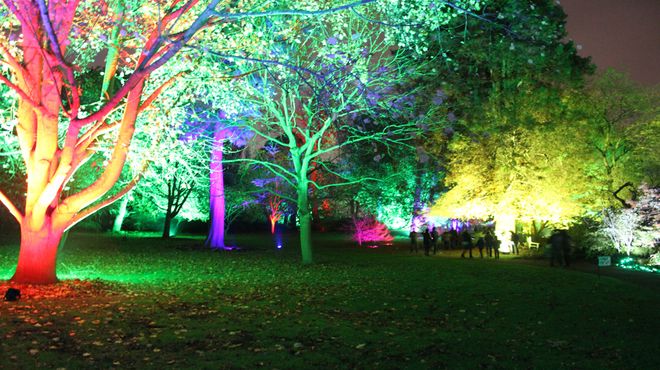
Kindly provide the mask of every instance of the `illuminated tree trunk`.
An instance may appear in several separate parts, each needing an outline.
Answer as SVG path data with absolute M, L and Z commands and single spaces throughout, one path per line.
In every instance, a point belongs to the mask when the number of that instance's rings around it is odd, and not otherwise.
M 168 238 L 172 235 L 170 234 L 172 221 L 179 213 L 186 202 L 193 189 L 192 183 L 180 180 L 178 176 L 174 175 L 172 179 L 167 184 L 168 191 L 167 198 L 168 201 L 166 209 L 163 229 L 162 238 Z
M 423 213 L 424 201 L 422 198 L 423 187 L 422 174 L 424 167 L 421 161 L 418 160 L 416 165 L 415 178 L 415 183 L 413 199 L 413 212 L 411 220 L 411 227 L 412 227 L 421 232 L 421 229 L 424 222 L 424 218 L 422 214 Z
M 282 202 L 282 199 L 277 195 L 271 194 L 268 200 L 270 212 L 268 216 L 270 222 L 271 228 L 271 234 L 275 235 L 276 223 L 282 218 L 282 214 L 279 209 Z M 278 191 L 277 181 L 275 185 L 275 190 Z
M 303 179 L 298 185 L 297 192 L 298 213 L 300 224 L 300 238 L 302 258 L 303 264 L 309 264 L 313 262 L 312 246 L 311 241 L 311 224 L 312 218 L 309 207 L 309 200 L 307 179 Z
M 49 219 L 43 227 L 35 229 L 30 228 L 28 220 L 24 219 L 25 221 L 21 227 L 21 243 L 16 271 L 11 280 L 17 283 L 44 284 L 49 284 L 57 282 L 56 271 L 56 258 L 59 244 L 63 233 L 62 229 L 53 228 Z
M 214 130 L 214 138 L 210 163 L 210 198 L 209 202 L 210 210 L 210 219 L 211 223 L 208 236 L 205 243 L 209 247 L 213 249 L 226 249 L 225 240 L 225 201 L 223 163 L 223 145 L 226 135 L 220 123 L 216 123 Z
M 271 226 L 271 234 L 275 234 L 275 229 L 276 223 L 278 219 L 278 217 L 270 214 L 269 219 Z
M 310 194 L 309 201 L 311 204 L 312 223 L 314 227 L 314 230 L 321 230 L 321 223 L 319 211 L 319 206 L 318 193 L 313 186 L 310 190 Z M 320 181 L 319 169 L 315 168 L 311 173 L 310 177 L 312 181 L 318 183 L 319 179 Z
M 113 232 L 117 233 L 121 232 L 122 226 L 124 221 L 127 214 L 127 207 L 129 202 L 130 192 L 124 196 L 120 202 L 118 212 L 115 218 L 113 225 Z

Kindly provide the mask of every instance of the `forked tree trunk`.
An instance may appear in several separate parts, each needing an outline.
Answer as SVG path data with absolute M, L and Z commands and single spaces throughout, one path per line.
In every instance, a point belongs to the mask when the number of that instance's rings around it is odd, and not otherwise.
M 58 281 L 56 274 L 56 260 L 58 248 L 64 230 L 51 228 L 49 219 L 48 224 L 41 228 L 36 230 L 32 230 L 28 228 L 29 223 L 26 219 L 21 227 L 21 237 L 20 248 L 17 266 L 15 273 L 11 279 L 12 282 L 20 283 L 41 284 L 50 284 Z
M 278 217 L 276 216 L 270 215 L 269 218 L 271 229 L 271 234 L 275 234 L 276 227 L 276 223 L 278 219 Z

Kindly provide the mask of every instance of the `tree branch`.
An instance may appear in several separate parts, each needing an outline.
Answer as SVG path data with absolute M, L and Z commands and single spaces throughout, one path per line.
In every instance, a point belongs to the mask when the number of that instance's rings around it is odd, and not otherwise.
M 621 198 L 620 198 L 618 194 L 624 189 L 629 186 L 634 192 L 633 184 L 630 182 L 626 182 L 617 189 L 617 190 L 612 193 L 615 198 L 622 204 L 624 208 L 631 208 L 632 206 L 625 200 Z
M 215 16 L 225 19 L 236 19 L 253 18 L 271 16 L 289 15 L 292 16 L 318 16 L 330 14 L 375 2 L 377 0 L 362 0 L 355 2 L 332 8 L 314 11 L 300 10 L 293 9 L 287 10 L 275 10 L 260 12 L 232 13 L 221 12 L 215 11 L 213 12 Z
M 19 225 L 23 224 L 22 223 L 23 216 L 22 214 L 9 198 L 0 190 L 0 203 L 1 203 L 7 208 L 11 215 L 15 218 Z
M 78 213 L 73 217 L 71 218 L 69 226 L 66 227 L 66 230 L 68 230 L 89 216 L 103 208 L 104 208 L 112 204 L 116 201 L 120 199 L 135 187 L 139 180 L 142 176 L 142 172 L 135 177 L 119 192 L 113 196 L 83 211 Z

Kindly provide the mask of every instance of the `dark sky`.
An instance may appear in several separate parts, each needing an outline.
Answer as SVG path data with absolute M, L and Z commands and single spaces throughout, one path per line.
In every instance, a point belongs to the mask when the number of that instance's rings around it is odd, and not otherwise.
M 568 16 L 567 23 L 568 37 L 581 46 L 580 55 L 585 56 L 591 56 L 594 63 L 598 66 L 599 70 L 611 67 L 630 73 L 631 78 L 645 85 L 651 85 L 660 84 L 660 0 L 559 0 Z

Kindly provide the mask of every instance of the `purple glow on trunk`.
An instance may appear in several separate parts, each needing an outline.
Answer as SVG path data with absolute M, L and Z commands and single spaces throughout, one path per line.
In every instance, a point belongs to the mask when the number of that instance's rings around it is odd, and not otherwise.
M 210 214 L 211 224 L 208 237 L 205 244 L 213 249 L 234 249 L 225 245 L 224 236 L 225 210 L 225 197 L 222 158 L 223 160 L 223 144 L 226 137 L 226 132 L 223 125 L 216 121 L 214 129 L 214 140 L 211 154 L 210 167 Z

